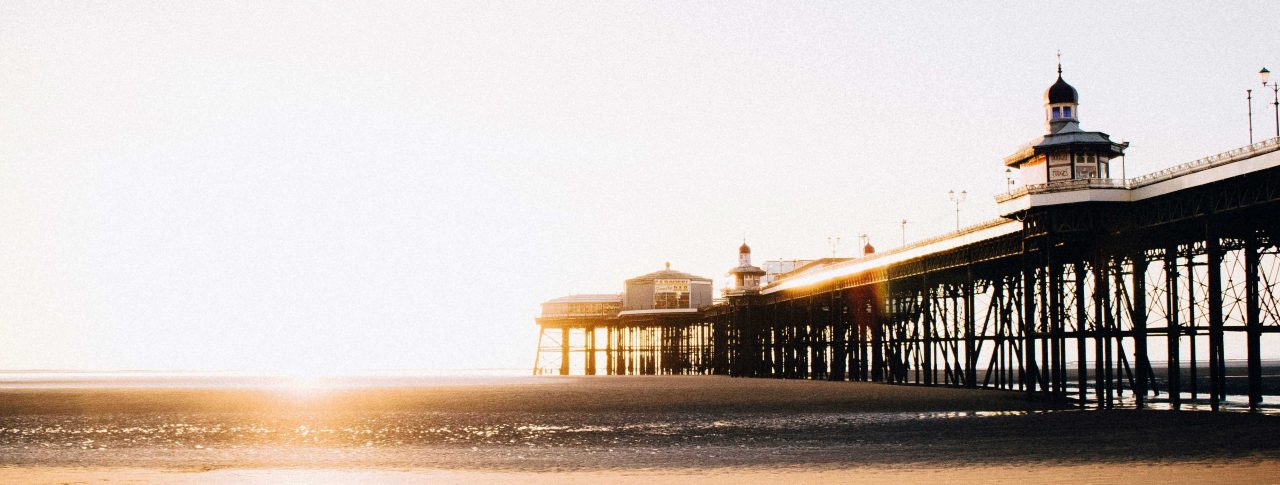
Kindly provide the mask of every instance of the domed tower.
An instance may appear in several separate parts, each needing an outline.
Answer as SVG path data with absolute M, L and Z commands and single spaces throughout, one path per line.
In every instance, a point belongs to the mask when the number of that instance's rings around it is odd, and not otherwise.
M 1122 155 L 1127 145 L 1113 142 L 1105 132 L 1084 131 L 1080 128 L 1078 108 L 1079 98 L 1077 90 L 1063 80 L 1061 63 L 1059 61 L 1057 80 L 1044 92 L 1044 106 L 1047 133 L 1033 140 L 1004 160 L 1006 166 L 1018 171 L 1020 181 L 1025 186 L 1034 186 L 1061 181 L 1110 178 L 1109 161 Z
M 738 266 L 731 269 L 727 274 L 732 277 L 731 287 L 724 290 L 725 295 L 733 295 L 759 292 L 759 285 L 761 277 L 765 274 L 764 270 L 758 267 L 751 265 L 750 247 L 744 241 L 739 250 Z
M 1071 122 L 1078 122 L 1078 95 L 1077 90 L 1062 79 L 1062 68 L 1059 62 L 1058 69 L 1058 76 L 1056 82 L 1047 89 L 1044 94 L 1045 106 L 1046 126 L 1048 133 L 1053 133 L 1061 129 Z

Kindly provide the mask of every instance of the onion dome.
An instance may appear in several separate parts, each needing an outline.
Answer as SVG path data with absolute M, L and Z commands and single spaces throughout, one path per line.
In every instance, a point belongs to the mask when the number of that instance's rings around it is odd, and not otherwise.
M 1059 75 L 1055 83 L 1046 90 L 1044 96 L 1046 104 L 1070 103 L 1074 104 L 1078 103 L 1078 94 L 1075 88 L 1064 81 L 1061 76 L 1061 67 L 1059 67 Z
M 744 242 L 740 247 L 739 249 L 739 253 L 741 254 L 745 254 L 750 253 L 750 249 L 748 245 Z

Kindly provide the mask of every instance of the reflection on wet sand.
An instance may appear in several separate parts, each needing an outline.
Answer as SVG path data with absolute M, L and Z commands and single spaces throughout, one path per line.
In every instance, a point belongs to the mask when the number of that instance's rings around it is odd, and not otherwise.
M 275 468 L 496 470 L 508 473 L 636 471 L 648 469 L 681 470 L 685 473 L 759 472 L 781 465 L 807 472 L 911 466 L 940 467 L 1075 466 L 1153 462 L 1210 463 L 1249 459 L 1267 465 L 1280 456 L 1280 416 L 1228 413 L 1048 409 L 1011 392 L 881 385 L 864 383 L 698 377 L 625 377 L 621 378 L 507 378 L 371 380 L 300 387 L 227 382 L 214 386 L 177 381 L 120 387 L 99 385 L 75 387 L 15 386 L 0 391 L 0 451 L 4 464 L 22 469 L 79 467 L 172 470 Z

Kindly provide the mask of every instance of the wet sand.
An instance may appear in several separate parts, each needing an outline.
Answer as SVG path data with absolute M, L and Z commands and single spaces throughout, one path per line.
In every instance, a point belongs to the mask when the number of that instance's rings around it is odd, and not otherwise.
M 21 388 L 0 389 L 0 483 L 90 483 L 102 478 L 140 482 L 411 482 L 496 483 L 500 482 L 757 483 L 781 481 L 863 483 L 914 481 L 973 483 L 981 481 L 1092 482 L 1266 481 L 1280 472 L 1280 416 L 1237 413 L 1049 410 L 1012 392 L 846 383 L 712 377 L 597 377 L 593 378 L 492 378 L 409 382 L 259 387 L 170 385 Z
M 503 485 L 512 483 L 543 484 L 582 483 L 632 485 L 686 485 L 692 483 L 735 485 L 747 483 L 839 483 L 844 484 L 927 483 L 977 484 L 998 483 L 1077 484 L 1100 483 L 1120 483 L 1140 485 L 1157 485 L 1173 483 L 1273 483 L 1280 470 L 1275 462 L 1227 461 L 1207 463 L 1154 463 L 1135 466 L 1118 464 L 956 467 L 920 467 L 904 468 L 868 467 L 837 469 L 808 469 L 799 467 L 769 470 L 734 468 L 691 471 L 686 469 L 581 471 L 554 473 L 459 470 L 311 469 L 240 469 L 205 471 L 164 470 L 125 468 L 32 468 L 24 469 L 0 468 L 0 484 L 39 483 L 82 484 L 109 482 L 116 483 L 225 484 L 267 484 L 290 483 L 326 484 L 377 483 Z

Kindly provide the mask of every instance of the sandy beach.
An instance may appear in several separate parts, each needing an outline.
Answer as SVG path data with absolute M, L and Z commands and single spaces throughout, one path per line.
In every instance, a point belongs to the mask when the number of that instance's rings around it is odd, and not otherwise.
M 848 383 L 712 377 L 573 377 L 569 378 L 495 378 L 307 383 L 300 385 L 238 385 L 234 383 L 134 382 L 77 387 L 68 383 L 29 383 L 0 390 L 0 483 L 187 483 L 350 482 L 435 483 L 586 483 L 763 483 L 780 481 L 859 483 L 918 482 L 1115 482 L 1264 482 L 1280 473 L 1280 416 L 1240 413 L 1049 409 L 1012 392 Z

